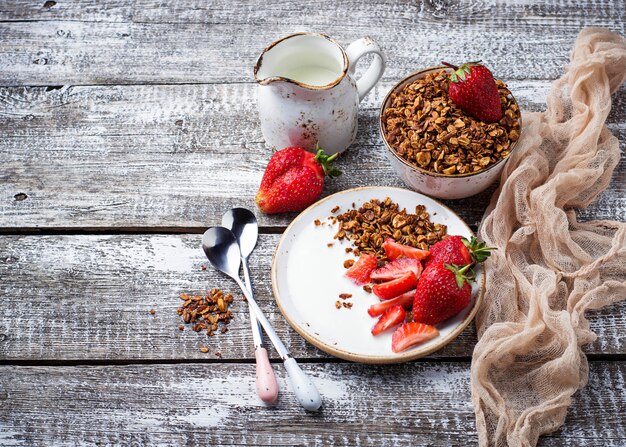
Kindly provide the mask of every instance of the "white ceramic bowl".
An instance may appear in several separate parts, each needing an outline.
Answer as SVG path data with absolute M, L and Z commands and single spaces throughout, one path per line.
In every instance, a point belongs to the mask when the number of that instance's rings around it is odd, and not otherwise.
M 444 70 L 451 73 L 453 69 L 443 66 L 429 68 L 410 74 L 393 87 L 383 101 L 379 115 L 379 124 L 381 136 L 386 146 L 388 158 L 393 168 L 408 187 L 414 190 L 433 197 L 444 199 L 459 199 L 474 195 L 484 190 L 498 178 L 505 164 L 510 157 L 518 141 L 512 143 L 509 155 L 483 170 L 475 173 L 461 174 L 452 175 L 428 171 L 401 158 L 390 145 L 385 136 L 383 117 L 383 113 L 390 101 L 393 93 L 401 91 L 406 85 L 434 71 Z M 519 121 L 521 130 L 522 124 L 520 115 Z

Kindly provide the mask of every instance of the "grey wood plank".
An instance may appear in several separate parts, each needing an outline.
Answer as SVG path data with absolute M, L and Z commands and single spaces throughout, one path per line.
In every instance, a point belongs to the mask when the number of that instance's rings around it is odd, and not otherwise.
M 402 2 L 279 2 L 184 2 L 173 6 L 151 1 L 132 3 L 118 1 L 104 8 L 97 2 L 60 2 L 47 9 L 40 3 L 27 2 L 4 6 L 0 17 L 7 21 L 0 23 L 0 85 L 116 84 L 121 83 L 203 83 L 250 81 L 252 74 L 252 65 L 262 48 L 277 38 L 295 31 L 312 30 L 323 31 L 345 44 L 368 34 L 382 45 L 389 57 L 389 65 L 384 80 L 398 79 L 415 69 L 433 65 L 444 59 L 455 61 L 482 59 L 498 73 L 507 73 L 509 79 L 552 79 L 558 77 L 566 64 L 571 46 L 580 28 L 586 25 L 605 26 L 624 33 L 623 2 L 588 1 L 583 4 L 570 0 L 555 5 L 544 1 L 506 3 L 494 1 L 460 3 Z
M 258 122 L 254 84 L 221 84 L 213 85 L 65 87 L 53 90 L 46 88 L 0 88 L 0 128 L 4 136 L 0 140 L 0 228 L 5 229 L 44 228 L 175 228 L 199 230 L 217 222 L 223 210 L 237 205 L 255 209 L 254 198 L 265 166 L 272 152 L 264 145 Z M 375 88 L 362 103 L 359 134 L 355 143 L 339 160 L 344 176 L 327 181 L 325 195 L 357 186 L 374 185 L 404 186 L 388 163 L 378 129 L 378 107 L 393 83 L 385 82 Z M 622 159 L 609 188 L 584 214 L 585 218 L 626 220 L 626 160 Z M 511 81 L 510 86 L 525 110 L 542 110 L 550 81 Z M 470 200 L 445 202 L 473 227 L 479 223 L 494 187 Z M 609 126 L 621 141 L 625 141 L 626 88 L 621 88 L 614 97 L 614 106 L 608 121 Z M 284 227 L 294 215 L 281 216 L 260 216 L 261 226 Z M 27 194 L 27 200 L 17 201 L 16 194 Z
M 234 4 L 225 0 L 215 0 L 208 2 L 200 0 L 183 0 L 173 3 L 164 3 L 151 0 L 138 0 L 131 2 L 120 0 L 109 1 L 103 4 L 93 0 L 53 2 L 21 0 L 0 4 L 0 21 L 57 20 L 120 22 L 128 21 L 154 23 L 195 23 L 212 24 L 229 22 L 285 24 L 285 20 L 294 12 L 303 11 L 307 13 L 301 20 L 318 25 L 333 24 L 333 17 L 344 11 L 351 11 L 358 19 L 373 11 L 379 16 L 368 19 L 388 20 L 398 24 L 411 20 L 423 22 L 453 20 L 468 24 L 505 23 L 509 20 L 520 20 L 525 23 L 542 24 L 591 20 L 599 21 L 623 17 L 624 12 L 618 1 L 606 1 L 588 0 L 583 1 L 563 0 L 557 4 L 549 0 L 510 0 L 505 3 L 494 0 L 469 0 L 463 3 L 401 0 L 378 0 L 364 4 L 357 0 L 343 0 L 339 2 L 328 0 L 319 0 L 315 9 L 307 0 L 292 0 L 287 4 L 278 0 L 263 1 L 262 8 L 256 0 L 240 0 Z M 238 8 L 240 15 L 232 16 L 233 8 Z
M 265 407 L 254 394 L 254 366 L 250 364 L 93 366 L 89 367 L 0 367 L 0 420 L 4 429 L 0 432 L 0 442 L 6 445 L 24 446 L 41 445 L 69 446 L 90 444 L 129 445 L 245 445 L 300 446 L 323 445 L 432 446 L 475 445 L 477 441 L 469 387 L 469 363 L 419 363 L 380 367 L 350 364 L 309 364 L 303 366 L 320 389 L 324 402 L 321 411 L 307 415 L 294 400 L 282 368 L 277 371 L 281 394 L 275 407 Z M 625 362 L 598 362 L 591 364 L 589 385 L 575 395 L 565 423 L 560 430 L 541 439 L 538 445 L 560 447 L 599 445 L 606 447 L 623 446 L 626 438 L 624 377 L 626 368 Z
M 246 305 L 232 282 L 209 267 L 204 272 L 201 267 L 206 261 L 200 249 L 200 235 L 57 235 L 53 236 L 0 236 L 0 359 L 4 361 L 76 361 L 87 360 L 136 361 L 166 359 L 176 360 L 195 359 L 217 360 L 215 353 L 220 351 L 223 359 L 253 359 L 253 352 Z M 178 297 L 181 292 L 202 292 L 216 286 L 234 293 L 237 299 L 233 306 L 235 317 L 229 326 L 230 332 L 210 338 L 186 329 L 182 332 L 177 329 L 182 320 L 175 312 L 181 302 Z M 253 282 L 260 305 L 286 344 L 298 358 L 327 359 L 327 355 L 310 345 L 291 328 L 283 317 L 273 299 L 269 274 L 274 249 L 280 235 L 262 235 L 251 260 Z M 598 340 L 584 348 L 588 354 L 626 354 L 626 302 L 591 315 L 591 327 L 599 336 Z M 469 359 L 477 338 L 472 325 L 457 339 L 432 356 Z M 210 347 L 210 355 L 199 352 L 201 346 Z M 150 309 L 155 309 L 156 315 L 150 315 Z M 278 358 L 272 349 L 271 358 Z

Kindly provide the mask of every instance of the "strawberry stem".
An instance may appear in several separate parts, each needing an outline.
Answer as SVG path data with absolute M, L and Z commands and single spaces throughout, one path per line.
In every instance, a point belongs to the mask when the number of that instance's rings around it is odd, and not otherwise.
M 342 172 L 332 166 L 332 162 L 338 157 L 338 153 L 329 156 L 325 154 L 323 149 L 318 144 L 316 147 L 317 152 L 315 157 L 315 161 L 323 168 L 325 175 L 332 177 L 336 177 L 342 174 Z
M 460 80 L 465 82 L 466 75 L 471 73 L 470 67 L 475 65 L 480 64 L 481 61 L 470 62 L 462 64 L 460 67 L 451 64 L 441 60 L 441 63 L 448 67 L 452 68 L 454 71 L 450 76 L 449 80 L 457 84 Z
M 455 72 L 458 68 L 458 66 L 456 66 L 445 61 L 441 61 L 441 65 L 442 64 L 455 70 Z
M 498 249 L 494 247 L 487 247 L 485 242 L 479 242 L 475 236 L 472 236 L 469 242 L 466 238 L 462 238 L 463 244 L 467 247 L 474 262 L 475 263 L 481 263 L 485 261 L 490 255 L 492 250 Z
M 460 267 L 454 264 L 450 264 L 444 263 L 444 267 L 452 272 L 455 276 L 456 282 L 460 290 L 463 286 L 465 281 L 471 283 L 475 279 L 475 275 L 471 268 L 472 264 L 468 264 L 462 267 Z M 468 274 L 466 275 L 466 271 Z

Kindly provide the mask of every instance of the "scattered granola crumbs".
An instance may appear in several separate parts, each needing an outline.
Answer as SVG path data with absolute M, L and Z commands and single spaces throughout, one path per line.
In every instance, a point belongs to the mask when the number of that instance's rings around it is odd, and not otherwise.
M 182 324 L 178 326 L 178 328 L 180 331 L 184 331 L 184 324 L 183 326 Z
M 198 350 L 201 350 L 199 351 L 203 353 L 207 353 L 209 352 L 209 348 L 205 347 L 202 347 Z
M 351 247 L 346 247 L 345 250 L 346 253 L 349 253 L 353 251 L 353 248 Z
M 339 298 L 344 299 L 342 300 L 348 299 L 352 297 L 352 294 L 348 293 L 341 293 L 340 295 L 339 293 Z
M 375 254 L 379 260 L 385 260 L 386 256 L 383 247 L 384 240 L 389 237 L 400 243 L 422 249 L 428 249 L 432 245 L 445 237 L 447 229 L 445 225 L 431 222 L 429 214 L 425 210 L 425 206 L 419 204 L 415 208 L 415 214 L 410 214 L 388 197 L 384 200 L 372 199 L 364 204 L 358 209 L 352 209 L 337 216 L 335 222 L 339 224 L 339 229 L 332 238 L 342 240 L 347 239 L 356 247 L 352 251 L 353 256 L 360 256 L 361 252 Z
M 221 352 L 217 351 L 214 355 L 219 358 L 222 358 L 222 356 Z
M 321 225 L 321 221 L 319 219 L 315 219 L 314 221 L 314 225 L 316 226 L 320 226 Z
M 353 305 L 353 303 L 351 302 L 346 302 L 342 303 L 343 307 L 346 308 L 351 309 Z
M 364 291 L 368 293 L 372 293 L 372 287 L 369 285 L 364 285 L 363 288 Z
M 340 309 L 342 306 L 341 302 L 338 299 L 335 304 L 336 309 Z
M 156 310 L 154 309 L 150 309 L 149 311 L 150 315 L 154 315 L 156 314 Z
M 335 207 L 331 209 L 331 213 L 336 213 L 340 208 L 339 204 L 338 206 L 337 204 Z
M 355 260 L 353 259 L 349 259 L 345 261 L 344 262 L 343 267 L 347 269 L 353 266 L 355 262 Z
M 201 270 L 205 271 L 207 267 L 205 267 L 207 266 L 203 264 L 202 266 L 201 264 Z
M 335 244 L 331 243 L 327 243 L 327 247 L 329 247 L 329 248 L 333 246 Z
M 206 330 L 207 336 L 213 336 L 218 329 L 219 325 L 223 329 L 228 325 L 233 317 L 232 311 L 228 309 L 229 305 L 233 302 L 234 298 L 231 294 L 225 294 L 217 288 L 212 288 L 206 296 L 196 295 L 192 297 L 184 293 L 179 297 L 185 302 L 177 309 L 176 313 L 182 317 L 184 323 L 190 324 L 193 331 L 198 332 Z M 184 328 L 183 324 L 177 327 L 182 331 Z M 223 333 L 227 331 L 220 331 Z

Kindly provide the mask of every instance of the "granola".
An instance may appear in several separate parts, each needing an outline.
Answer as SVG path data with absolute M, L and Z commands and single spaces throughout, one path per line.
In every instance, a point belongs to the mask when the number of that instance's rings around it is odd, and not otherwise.
M 520 109 L 507 87 L 502 81 L 496 80 L 504 113 L 499 122 L 488 124 L 474 118 L 465 113 L 450 100 L 447 93 L 449 80 L 445 71 L 438 71 L 429 74 L 408 84 L 400 91 L 391 95 L 389 104 L 384 110 L 381 117 L 385 139 L 397 155 L 410 163 L 428 171 L 450 175 L 469 174 L 483 170 L 509 155 L 513 144 L 520 137 Z
M 235 298 L 230 294 L 225 294 L 217 288 L 213 288 L 206 296 L 190 296 L 184 293 L 180 295 L 180 299 L 185 302 L 177 310 L 177 314 L 181 316 L 185 324 L 192 324 L 191 329 L 197 332 L 205 329 L 208 336 L 213 336 L 218 329 L 218 323 L 221 323 L 222 327 L 220 332 L 224 333 L 233 316 L 232 312 L 228 308 Z M 179 330 L 184 330 L 184 325 L 178 325 Z
M 379 260 L 387 260 L 383 246 L 385 238 L 391 238 L 402 244 L 422 249 L 427 249 L 432 245 L 445 237 L 447 229 L 445 225 L 431 222 L 430 217 L 423 205 L 416 205 L 415 214 L 408 214 L 406 209 L 402 209 L 388 197 L 384 200 L 372 199 L 357 209 L 354 207 L 340 215 L 328 217 L 332 223 L 339 223 L 339 229 L 333 238 L 340 240 L 346 239 L 351 241 L 356 248 L 351 251 L 356 257 L 363 253 L 371 253 L 376 255 Z M 347 269 L 354 261 L 349 259 L 343 264 Z

